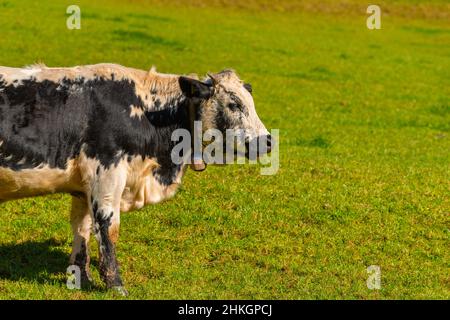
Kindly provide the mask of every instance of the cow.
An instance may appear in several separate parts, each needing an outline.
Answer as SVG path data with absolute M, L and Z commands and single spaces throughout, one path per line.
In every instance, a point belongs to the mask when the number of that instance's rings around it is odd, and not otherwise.
M 99 273 L 107 288 L 116 290 L 123 295 L 127 294 L 121 278 L 115 251 L 119 235 L 120 213 L 141 208 L 145 205 L 158 203 L 174 195 L 187 168 L 187 163 L 174 163 L 171 159 L 171 151 L 176 142 L 170 138 L 175 129 L 192 130 L 191 121 L 201 121 L 204 130 L 214 128 L 224 132 L 228 129 L 250 129 L 245 142 L 264 137 L 267 145 L 265 151 L 270 152 L 272 142 L 271 137 L 256 113 L 250 85 L 243 82 L 232 69 L 208 75 L 202 80 L 192 76 L 159 73 L 153 67 L 149 72 L 114 64 L 101 64 L 62 68 L 54 68 L 39 64 L 22 68 L 0 67 L 0 202 L 22 198 L 57 193 L 69 193 L 72 199 L 70 219 L 73 232 L 73 245 L 69 263 L 79 267 L 82 285 L 90 284 L 88 241 L 93 231 L 99 247 Z

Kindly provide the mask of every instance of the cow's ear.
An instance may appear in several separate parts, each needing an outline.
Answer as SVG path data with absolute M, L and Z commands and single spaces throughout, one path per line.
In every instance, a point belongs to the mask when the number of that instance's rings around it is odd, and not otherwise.
M 245 82 L 244 87 L 248 92 L 252 93 L 252 87 L 250 83 L 246 83 Z
M 182 76 L 181 76 L 178 81 L 181 89 L 184 95 L 190 98 L 208 99 L 214 94 L 214 90 L 213 85 L 202 82 L 198 80 Z

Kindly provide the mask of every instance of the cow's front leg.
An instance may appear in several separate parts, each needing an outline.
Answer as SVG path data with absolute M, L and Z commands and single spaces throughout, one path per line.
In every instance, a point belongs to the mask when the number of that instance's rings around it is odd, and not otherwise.
M 113 288 L 123 295 L 128 295 L 123 286 L 122 280 L 120 276 L 119 267 L 116 257 L 115 248 L 119 233 L 120 213 L 120 201 L 125 186 L 126 176 L 126 170 L 123 170 L 120 165 L 116 166 L 112 165 L 109 169 L 105 169 L 101 166 L 99 169 L 92 190 L 91 203 L 95 234 L 99 247 L 99 266 L 100 276 L 108 288 Z
M 91 231 L 92 221 L 87 200 L 84 194 L 72 195 L 72 205 L 70 218 L 74 237 L 71 257 L 70 258 L 70 264 L 78 266 L 80 268 L 81 276 L 81 283 L 83 287 L 90 284 L 92 280 L 89 269 L 89 263 L 90 261 L 88 245 Z

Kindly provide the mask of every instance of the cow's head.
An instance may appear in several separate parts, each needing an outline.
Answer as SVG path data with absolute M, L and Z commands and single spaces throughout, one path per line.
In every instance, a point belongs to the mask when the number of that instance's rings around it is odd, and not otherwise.
M 238 130 L 243 130 L 245 135 L 244 139 L 247 157 L 253 157 L 249 153 L 249 145 L 258 145 L 257 156 L 265 152 L 270 152 L 272 147 L 272 139 L 268 131 L 257 115 L 252 95 L 252 89 L 251 85 L 243 82 L 233 70 L 225 70 L 219 73 L 210 75 L 203 81 L 201 81 L 186 77 L 180 77 L 179 82 L 183 93 L 189 98 L 200 100 L 200 116 L 204 131 L 211 129 L 219 129 L 225 135 L 227 129 Z M 263 142 L 267 147 L 261 148 Z

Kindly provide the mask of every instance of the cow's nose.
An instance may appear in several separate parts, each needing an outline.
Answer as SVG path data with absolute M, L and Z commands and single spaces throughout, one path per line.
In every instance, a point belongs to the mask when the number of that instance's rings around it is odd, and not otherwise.
M 272 138 L 270 134 L 266 136 L 266 141 L 267 153 L 270 153 L 271 151 L 273 142 L 272 139 Z

